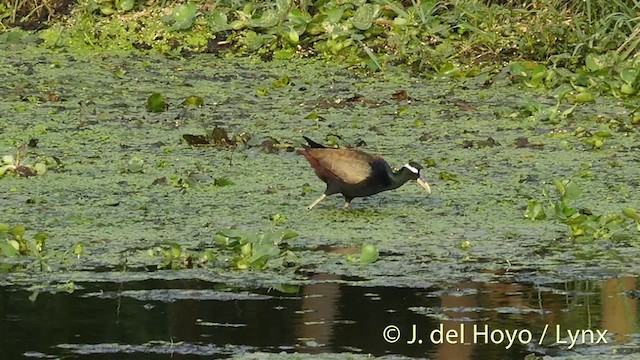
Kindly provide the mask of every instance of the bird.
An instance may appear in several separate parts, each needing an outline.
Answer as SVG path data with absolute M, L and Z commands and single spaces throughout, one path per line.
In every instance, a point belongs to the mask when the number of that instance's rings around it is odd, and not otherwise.
M 431 195 L 431 188 L 426 180 L 422 166 L 414 162 L 409 162 L 396 171 L 392 170 L 389 164 L 383 158 L 358 150 L 334 148 L 327 147 L 303 136 L 307 143 L 298 152 L 303 155 L 313 168 L 316 174 L 326 185 L 326 191 L 306 208 L 310 210 L 323 200 L 330 195 L 340 193 L 345 197 L 344 209 L 348 209 L 352 200 L 358 197 L 365 197 L 389 190 L 396 189 L 410 180 L 415 180 Z

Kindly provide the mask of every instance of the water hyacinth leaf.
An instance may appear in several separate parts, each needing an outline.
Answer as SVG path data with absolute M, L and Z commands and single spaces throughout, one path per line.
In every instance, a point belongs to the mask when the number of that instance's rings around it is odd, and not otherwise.
M 333 24 L 337 24 L 342 18 L 344 11 L 345 10 L 341 7 L 336 6 L 326 10 L 325 15 L 327 16 L 327 20 Z
M 512 75 L 520 76 L 521 77 L 527 77 L 527 72 L 524 66 L 521 62 L 515 62 L 510 65 L 510 69 L 509 70 Z
M 222 237 L 230 239 L 239 239 L 244 238 L 247 236 L 247 232 L 242 230 L 234 229 L 222 229 L 224 230 L 219 230 L 216 234 L 216 235 L 220 235 Z
M 289 230 L 280 230 L 276 232 L 276 233 L 282 241 L 294 238 L 299 236 L 299 234 L 293 231 Z
M 286 284 L 282 283 L 284 284 L 279 284 L 272 287 L 272 289 L 273 289 L 285 294 L 295 294 L 299 292 L 301 286 L 297 285 Z
M 379 252 L 376 246 L 372 244 L 364 244 L 361 250 L 360 262 L 364 264 L 369 264 L 374 262 L 378 260 L 379 256 Z
M 240 246 L 240 252 L 243 257 L 250 257 L 253 252 L 253 244 L 251 243 L 246 243 Z
M 110 6 L 111 5 L 107 5 L 105 6 L 100 7 L 100 11 L 103 15 L 108 16 L 113 14 L 117 11 Z
M 604 62 L 601 57 L 593 53 L 591 53 L 587 55 L 585 60 L 585 64 L 588 70 L 594 72 L 603 69 L 605 65 Z
M 449 77 L 452 77 L 460 73 L 460 68 L 455 65 L 452 63 L 447 63 L 440 67 L 439 71 L 438 69 L 438 74 Z
M 293 44 L 297 44 L 299 41 L 299 35 L 296 31 L 295 29 L 291 28 L 289 31 L 288 35 L 289 39 Z
M 280 18 L 277 13 L 274 9 L 269 9 L 264 12 L 260 18 L 255 19 L 251 19 L 250 25 L 255 28 L 270 28 L 276 26 Z
M 12 235 L 17 239 L 21 239 L 23 236 L 26 230 L 24 226 L 20 224 L 19 224 L 12 227 L 8 230 L 8 233 Z
M 197 14 L 197 9 L 195 4 L 189 2 L 176 6 L 173 10 L 171 17 L 173 23 L 172 28 L 176 30 L 182 30 L 187 29 L 191 27 L 195 18 Z
M 635 83 L 638 76 L 638 72 L 636 69 L 632 68 L 625 68 L 620 71 L 620 75 L 621 79 L 627 83 L 628 85 L 633 86 Z
M 620 92 L 625 95 L 632 95 L 636 93 L 636 92 L 635 88 L 631 85 L 627 83 L 623 83 L 620 88 Z
M 565 185 L 564 190 L 565 188 L 564 198 L 568 200 L 573 200 L 579 198 L 581 194 L 581 191 L 578 185 L 575 181 L 569 180 Z
M 48 233 L 44 232 L 38 232 L 35 236 L 34 234 L 34 239 L 36 243 L 36 249 L 39 253 L 40 252 L 44 250 L 45 243 L 49 236 Z
M 251 50 L 256 50 L 260 48 L 263 44 L 263 40 L 262 36 L 258 35 L 256 32 L 249 30 L 245 35 L 245 41 L 248 49 Z
M 590 92 L 586 91 L 583 91 L 579 93 L 575 96 L 576 103 L 577 102 L 583 103 L 588 102 L 593 102 L 596 100 L 595 99 L 594 95 Z
M 313 19 L 310 14 L 306 12 L 294 7 L 289 13 L 288 18 L 289 22 L 302 34 L 306 28 L 306 25 L 310 23 Z
M 229 28 L 227 15 L 223 12 L 216 11 L 211 14 L 210 17 L 209 23 L 213 31 L 213 32 L 217 32 L 226 30 Z
M 639 216 L 635 209 L 631 208 L 626 208 L 622 210 L 623 215 L 636 221 L 636 222 L 640 222 L 640 214 Z
M 0 241 L 0 256 L 15 257 L 19 256 L 18 248 L 12 243 L 14 243 L 19 246 L 15 240 L 10 240 L 12 241 Z
M 81 241 L 80 243 L 77 243 L 73 248 L 73 254 L 77 256 L 78 258 L 83 255 L 84 251 L 84 245 Z
M 5 165 L 0 167 L 0 176 L 3 176 L 6 172 L 7 170 L 15 168 L 15 166 L 13 165 Z
M 356 28 L 363 31 L 369 29 L 372 25 L 373 21 L 377 18 L 380 8 L 379 5 L 375 5 L 366 3 L 360 7 L 359 6 L 351 20 L 352 25 Z
M 280 250 L 278 246 L 272 242 L 265 241 L 261 241 L 253 245 L 253 250 L 249 259 L 251 263 L 264 259 L 264 263 L 266 263 L 266 260 L 277 257 L 280 253 Z
M 276 0 L 276 7 L 278 11 L 279 14 L 283 14 L 287 12 L 286 11 L 290 9 L 292 0 Z
M 524 213 L 524 216 L 532 220 L 541 220 L 546 218 L 546 216 L 543 205 L 537 201 L 533 200 L 529 200 L 527 208 Z
M 611 133 L 607 131 L 602 131 L 602 130 L 594 133 L 594 136 L 601 138 L 608 138 L 612 137 L 612 135 Z
M 163 97 L 160 93 L 154 93 L 148 98 L 146 107 L 147 111 L 157 113 L 165 111 L 168 107 L 168 105 L 165 101 Z
M 2 161 L 5 165 L 6 164 L 14 165 L 15 161 L 13 156 L 9 155 L 6 155 L 2 157 Z
M 116 7 L 121 11 L 126 12 L 132 10 L 135 4 L 135 0 L 116 0 L 115 3 Z
M 194 95 L 187 97 L 182 103 L 182 105 L 193 106 L 201 107 L 204 106 L 204 101 L 203 97 Z

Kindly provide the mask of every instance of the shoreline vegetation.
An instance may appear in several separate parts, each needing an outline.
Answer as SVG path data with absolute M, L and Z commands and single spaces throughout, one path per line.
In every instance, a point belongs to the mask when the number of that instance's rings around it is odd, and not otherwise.
M 472 76 L 489 68 L 495 71 L 513 62 L 522 62 L 533 68 L 539 65 L 577 72 L 596 72 L 605 67 L 636 68 L 638 64 L 637 49 L 640 43 L 640 2 L 636 0 L 536 0 L 514 1 L 509 0 L 379 1 L 306 1 L 280 0 L 271 2 L 247 1 L 72 0 L 5 0 L 0 6 L 0 44 L 20 42 L 30 33 L 49 47 L 153 50 L 168 54 L 216 53 L 223 54 L 258 55 L 263 59 L 318 58 L 355 68 L 378 70 L 395 65 L 408 66 L 414 73 L 453 76 Z M 621 92 L 628 95 L 637 91 L 635 83 Z

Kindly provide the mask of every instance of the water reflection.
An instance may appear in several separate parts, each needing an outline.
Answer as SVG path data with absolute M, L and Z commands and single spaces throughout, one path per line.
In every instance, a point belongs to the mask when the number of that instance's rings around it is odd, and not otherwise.
M 352 286 L 332 275 L 315 275 L 315 284 L 302 287 L 297 294 L 284 294 L 272 289 L 241 289 L 194 280 L 150 281 L 119 284 L 88 284 L 72 293 L 41 293 L 35 302 L 29 301 L 30 293 L 20 288 L 0 287 L 0 358 L 55 356 L 70 358 L 110 355 L 128 359 L 147 358 L 150 353 L 179 356 L 204 355 L 212 357 L 222 357 L 254 351 L 315 353 L 348 352 L 377 355 L 392 354 L 439 359 L 521 359 L 529 353 L 556 355 L 560 354 L 631 353 L 640 354 L 640 323 L 637 297 L 630 292 L 638 288 L 638 279 L 633 277 L 537 286 L 519 283 L 477 283 L 439 284 L 428 288 L 370 287 Z M 576 330 L 593 330 L 595 344 L 583 344 L 580 338 L 569 351 Z M 399 338 L 394 342 L 383 340 L 383 329 L 393 326 L 387 336 Z

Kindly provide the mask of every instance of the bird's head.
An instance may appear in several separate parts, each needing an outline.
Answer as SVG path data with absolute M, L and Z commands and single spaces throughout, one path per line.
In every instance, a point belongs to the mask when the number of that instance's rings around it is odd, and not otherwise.
M 405 172 L 411 179 L 416 180 L 418 184 L 422 187 L 430 194 L 431 190 L 429 185 L 424 174 L 424 170 L 422 166 L 414 162 L 409 162 L 403 166 L 400 170 L 400 172 Z

